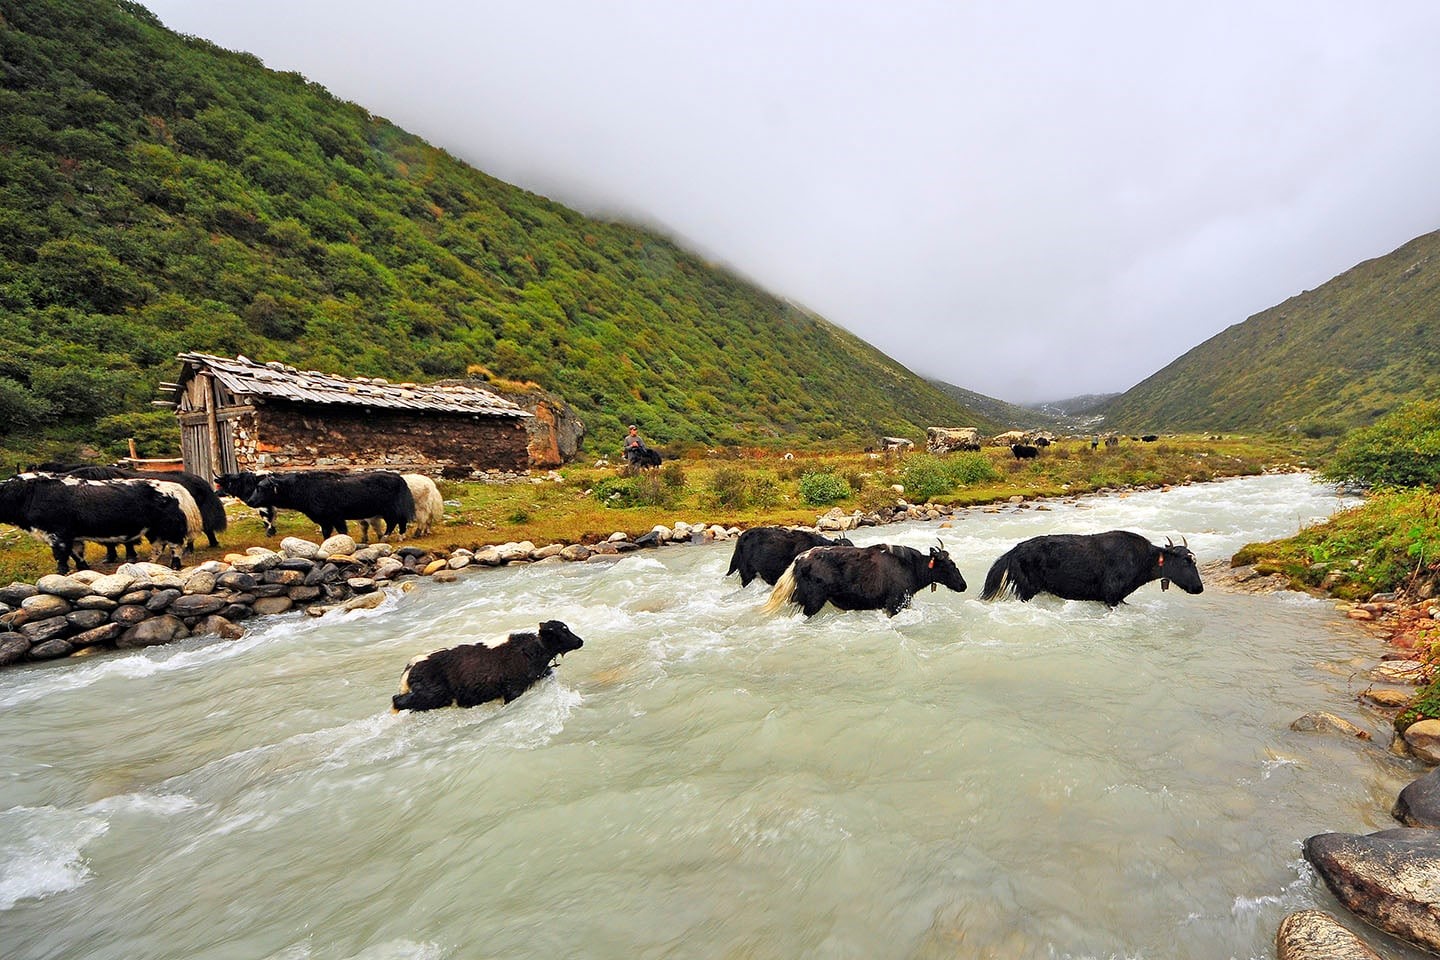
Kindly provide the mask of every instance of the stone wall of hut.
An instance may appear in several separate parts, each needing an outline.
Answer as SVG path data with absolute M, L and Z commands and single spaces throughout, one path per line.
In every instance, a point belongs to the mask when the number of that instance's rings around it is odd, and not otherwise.
M 347 469 L 381 467 L 463 480 L 490 471 L 525 471 L 529 465 L 527 433 L 523 418 L 409 413 L 397 410 L 322 408 L 271 402 L 256 407 L 235 422 L 235 446 L 240 470 L 274 470 L 314 468 Z

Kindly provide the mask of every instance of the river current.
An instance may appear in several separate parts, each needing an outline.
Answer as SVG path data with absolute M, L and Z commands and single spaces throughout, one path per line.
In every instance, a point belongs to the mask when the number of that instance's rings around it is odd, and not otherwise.
M 1300 857 L 1300 842 L 1314 832 L 1383 830 L 1394 795 L 1422 770 L 1385 754 L 1385 722 L 1352 702 L 1379 650 L 1324 602 L 1296 594 L 1252 596 L 1210 587 L 1197 597 L 1147 584 L 1119 608 L 1047 598 L 986 604 L 977 599 L 989 563 L 1019 540 L 1046 532 L 1138 531 L 1157 541 L 1184 535 L 1202 563 L 1228 557 L 1244 543 L 1287 535 L 1346 504 L 1333 490 L 1291 474 L 957 516 L 952 529 L 924 522 L 857 531 L 856 543 L 946 544 L 971 586 L 966 593 L 925 592 L 893 620 L 878 612 L 762 616 L 768 587 L 725 579 L 731 543 L 631 553 L 615 563 L 497 569 L 395 595 L 376 611 L 253 621 L 240 641 L 202 640 L 0 672 L 0 954 L 7 958 L 361 960 L 468 958 L 1272 958 L 1275 927 L 1287 912 L 1312 906 L 1339 909 Z M 512 705 L 393 715 L 388 702 L 408 658 L 442 646 L 493 639 L 550 618 L 565 620 L 586 644 Z M 1372 744 L 1289 730 L 1292 720 L 1316 708 L 1337 712 L 1377 733 Z M 1393 958 L 1413 955 L 1374 935 Z

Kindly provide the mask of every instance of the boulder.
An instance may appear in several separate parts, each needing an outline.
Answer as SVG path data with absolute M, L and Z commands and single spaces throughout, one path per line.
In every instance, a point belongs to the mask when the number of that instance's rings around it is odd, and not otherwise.
M 1290 730 L 1300 732 L 1333 732 L 1348 737 L 1367 740 L 1371 739 L 1371 733 L 1333 714 L 1321 711 L 1308 713 L 1291 723 Z
M 1409 827 L 1440 828 L 1440 767 L 1413 781 L 1400 792 L 1392 809 L 1392 815 L 1401 823 Z
M 36 661 L 56 659 L 70 655 L 76 648 L 66 639 L 55 638 L 41 643 L 37 643 L 29 649 L 28 659 Z
M 1304 856 L 1343 905 L 1361 919 L 1383 931 L 1434 952 L 1440 952 L 1440 833 L 1428 830 L 1398 828 L 1365 835 L 1330 833 L 1309 837 L 1303 845 Z
M 231 590 L 239 592 L 246 592 L 254 587 L 257 582 L 254 576 L 248 573 L 233 570 L 220 574 L 216 579 L 216 584 L 218 588 Z
M 168 613 L 176 617 L 184 618 L 193 617 L 203 617 L 216 614 L 227 606 L 228 602 L 225 598 L 213 595 L 193 595 L 180 597 L 171 602 L 168 608 Z
M 238 639 L 244 635 L 245 629 L 220 616 L 214 615 L 204 618 L 195 624 L 192 630 L 192 635 L 217 635 L 224 639 Z
M 125 627 L 121 624 L 110 622 L 67 638 L 69 642 L 77 648 L 111 643 L 119 637 L 124 631 Z
M 116 640 L 116 647 L 121 648 L 135 648 L 169 643 L 189 635 L 182 621 L 172 614 L 167 613 L 144 621 L 126 630 Z
M 119 605 L 116 600 L 96 594 L 87 596 L 74 601 L 74 606 L 80 610 L 100 610 L 108 612 L 113 610 Z
M 63 616 L 72 610 L 71 604 L 65 599 L 56 595 L 40 593 L 21 600 L 20 608 L 28 615 L 28 620 L 39 620 L 57 616 Z
M 20 627 L 18 632 L 33 644 L 39 644 L 75 631 L 65 615 L 29 621 Z
M 981 440 L 978 429 L 974 427 L 950 428 L 932 426 L 927 428 L 926 450 L 933 454 L 944 454 L 964 450 L 980 450 Z
M 320 544 L 317 554 L 317 559 L 323 559 L 338 555 L 353 555 L 357 548 L 356 540 L 345 534 L 336 534 Z
M 562 548 L 558 555 L 563 559 L 567 561 L 583 561 L 589 558 L 592 552 L 590 548 L 582 544 L 571 544 Z
M 122 604 L 109 614 L 111 621 L 127 627 L 140 623 L 147 619 L 150 615 L 143 605 L 127 604 Z
M 24 599 L 36 595 L 40 591 L 32 584 L 15 581 L 0 589 L 0 602 L 13 607 L 18 607 Z
M 469 566 L 472 562 L 472 557 L 468 555 L 460 554 L 451 557 L 448 562 L 448 567 L 453 570 L 459 570 Z
M 1330 914 L 1319 910 L 1306 910 L 1291 914 L 1282 920 L 1276 935 L 1276 960 L 1381 960 L 1380 956 Z
M 70 625 L 77 631 L 85 631 L 93 629 L 109 622 L 109 615 L 108 611 L 91 609 L 87 610 L 81 609 L 72 612 L 64 617 Z
M 1381 682 L 1417 684 L 1424 683 L 1428 673 L 1428 667 L 1424 662 L 1416 660 L 1390 660 L 1379 663 L 1370 672 L 1370 678 Z
M 146 609 L 153 613 L 157 613 L 167 608 L 178 598 L 182 595 L 181 589 L 161 589 L 153 594 L 145 605 Z
M 1405 744 L 1415 757 L 1432 764 L 1440 764 L 1440 720 L 1426 719 L 1412 724 L 1406 728 L 1402 736 Z
M 93 592 L 87 583 L 65 575 L 52 574 L 38 578 L 36 586 L 40 593 L 63 597 L 68 600 L 74 600 Z
M 280 544 L 280 550 L 286 557 L 308 559 L 316 559 L 321 550 L 321 545 L 308 540 L 296 537 L 285 537 Z
M 281 614 L 293 608 L 294 603 L 287 595 L 257 599 L 252 606 L 255 614 L 260 616 Z
M 182 592 L 187 595 L 201 595 L 213 593 L 217 585 L 217 577 L 210 572 L 196 570 L 185 582 Z
M 167 567 L 156 563 L 142 562 L 120 564 L 114 572 L 115 575 L 128 576 L 138 580 L 153 580 L 171 575 L 172 571 Z
M 0 667 L 7 666 L 25 659 L 32 645 L 31 641 L 17 634 L 5 634 L 0 636 Z
M 448 568 L 448 561 L 443 559 L 436 559 L 427 564 L 423 570 L 423 575 L 430 576 Z
M 248 574 L 262 573 L 277 566 L 284 558 L 281 554 L 266 550 L 257 554 L 248 554 L 242 557 L 237 557 L 232 564 L 233 570 Z

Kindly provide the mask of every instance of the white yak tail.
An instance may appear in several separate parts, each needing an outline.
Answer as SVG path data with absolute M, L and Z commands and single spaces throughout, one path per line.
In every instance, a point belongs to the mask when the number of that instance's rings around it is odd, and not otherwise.
M 795 574 L 795 563 L 792 562 L 777 581 L 768 600 L 762 609 L 763 614 L 772 615 L 780 611 L 786 604 L 791 602 L 797 586 Z

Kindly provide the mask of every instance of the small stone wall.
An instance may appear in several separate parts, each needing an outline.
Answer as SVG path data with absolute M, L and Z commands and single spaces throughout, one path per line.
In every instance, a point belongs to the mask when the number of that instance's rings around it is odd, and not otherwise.
M 528 438 L 523 418 L 408 413 L 390 410 L 354 410 L 308 407 L 271 401 L 237 423 L 237 461 L 240 470 L 391 468 L 459 479 L 477 477 L 488 471 L 519 472 L 529 469 Z

